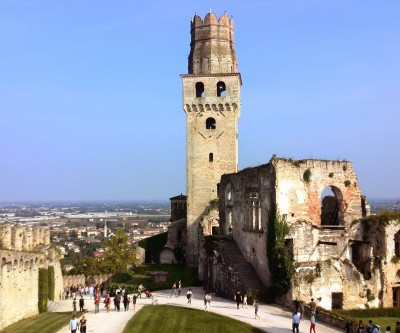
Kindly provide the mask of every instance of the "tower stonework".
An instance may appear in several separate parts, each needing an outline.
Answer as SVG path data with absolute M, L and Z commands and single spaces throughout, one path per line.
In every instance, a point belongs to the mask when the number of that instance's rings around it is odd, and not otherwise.
M 238 120 L 240 113 L 240 88 L 242 83 L 240 73 L 237 72 L 237 60 L 234 46 L 233 21 L 225 12 L 219 19 L 212 13 L 208 13 L 204 20 L 196 14 L 191 23 L 191 47 L 188 66 L 188 74 L 181 75 L 183 83 L 183 108 L 186 115 L 187 173 L 187 237 L 186 260 L 188 266 L 198 267 L 199 244 L 198 237 L 199 224 L 210 202 L 218 198 L 217 187 L 222 174 L 237 172 L 238 156 Z

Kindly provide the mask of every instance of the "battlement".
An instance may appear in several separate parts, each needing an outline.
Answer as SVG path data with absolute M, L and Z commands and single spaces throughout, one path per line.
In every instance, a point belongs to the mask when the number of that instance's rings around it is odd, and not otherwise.
M 204 21 L 199 15 L 195 14 L 195 15 L 192 19 L 191 24 L 191 28 L 203 27 L 209 25 L 222 25 L 233 28 L 233 18 L 232 16 L 229 18 L 226 12 L 218 19 L 216 15 L 214 13 L 210 12 L 205 16 Z
M 2 224 L 4 225 L 0 225 L 0 245 L 1 249 L 7 250 L 22 251 L 30 251 L 34 249 L 40 245 L 50 245 L 50 232 L 48 228 L 44 227 L 26 227 L 19 225 Z
M 204 21 L 200 16 L 196 15 L 191 19 L 191 49 L 189 57 L 188 68 L 189 74 L 237 73 L 238 65 L 234 45 L 234 40 L 233 17 L 229 18 L 226 12 L 218 19 L 216 15 L 210 12 L 205 16 Z

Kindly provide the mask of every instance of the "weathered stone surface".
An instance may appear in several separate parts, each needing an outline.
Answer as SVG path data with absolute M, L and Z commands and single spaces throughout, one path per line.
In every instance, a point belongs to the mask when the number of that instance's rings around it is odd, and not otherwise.
M 204 20 L 197 16 L 192 20 L 191 41 L 191 47 L 188 70 L 189 74 L 181 75 L 183 83 L 183 109 L 186 114 L 187 146 L 187 228 L 186 261 L 189 266 L 197 266 L 199 261 L 198 226 L 210 201 L 217 199 L 217 185 L 223 173 L 237 172 L 238 154 L 238 132 L 237 123 L 240 113 L 240 96 L 241 78 L 237 70 L 237 62 L 233 39 L 233 20 L 228 18 L 225 13 L 218 21 L 214 14 L 208 13 Z
M 395 286 L 397 280 L 389 277 L 395 275 L 398 264 L 388 265 L 387 249 L 394 248 L 394 234 L 399 228 L 369 226 L 367 222 L 357 222 L 365 213 L 365 198 L 362 200 L 355 173 L 350 162 L 336 161 L 311 160 L 293 161 L 274 157 L 268 164 L 222 176 L 219 191 L 220 230 L 222 234 L 233 236 L 247 262 L 251 263 L 265 285 L 270 285 L 270 277 L 266 247 L 267 237 L 266 233 L 272 207 L 276 207 L 277 214 L 291 226 L 291 232 L 286 238 L 286 245 L 291 251 L 297 272 L 292 291 L 280 301 L 290 304 L 293 298 L 306 300 L 312 297 L 319 299 L 319 305 L 329 309 L 333 307 L 349 308 L 362 307 L 367 303 L 371 306 L 385 303 L 391 306 L 390 297 L 391 291 L 386 291 L 386 287 Z M 325 188 L 332 188 L 333 196 L 322 199 Z M 373 234 L 381 236 L 372 238 L 366 235 L 366 229 L 373 230 Z M 372 261 L 378 262 L 374 270 Z
M 53 265 L 55 276 L 55 300 L 61 299 L 63 287 L 61 268 L 58 254 L 54 249 L 49 246 L 50 242 L 50 234 L 47 228 L 40 227 L 30 228 L 25 228 L 21 226 L 0 225 L 0 236 L 2 248 L 0 251 L 1 264 L 0 269 L 0 329 L 20 320 L 34 315 L 38 314 L 38 276 L 39 268 L 47 268 Z

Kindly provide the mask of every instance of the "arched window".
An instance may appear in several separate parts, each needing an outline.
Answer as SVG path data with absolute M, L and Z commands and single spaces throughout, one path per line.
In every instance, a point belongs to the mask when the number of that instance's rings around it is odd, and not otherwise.
M 341 191 L 337 187 L 332 186 L 325 188 L 321 195 L 321 225 L 343 225 L 343 218 L 341 210 L 341 204 L 343 197 Z
M 210 117 L 211 118 L 207 118 L 206 121 L 206 129 L 216 129 L 216 122 L 214 118 Z
M 213 153 L 209 153 L 209 162 L 213 162 Z
M 226 86 L 224 82 L 223 81 L 219 81 L 217 84 L 217 97 L 222 97 L 226 96 Z
M 204 97 L 204 84 L 201 82 L 196 82 L 195 86 L 196 92 L 196 97 Z

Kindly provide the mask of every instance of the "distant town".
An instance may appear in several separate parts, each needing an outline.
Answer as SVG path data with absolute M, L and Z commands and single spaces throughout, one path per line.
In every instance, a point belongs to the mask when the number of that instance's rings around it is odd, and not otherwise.
M 170 224 L 170 202 L 151 201 L 150 202 L 76 202 L 56 203 L 48 202 L 26 203 L 0 203 L 0 223 L 21 224 L 28 226 L 45 226 L 50 229 L 52 245 L 59 249 L 63 257 L 61 261 L 66 272 L 71 270 L 77 261 L 87 256 L 100 257 L 104 251 L 103 242 L 118 229 L 122 229 L 127 234 L 133 247 L 137 247 L 137 242 L 145 238 L 162 233 L 167 231 Z
M 51 233 L 51 242 L 63 255 L 62 263 L 65 271 L 71 270 L 79 259 L 89 256 L 98 257 L 104 252 L 103 243 L 108 237 L 112 236 L 116 229 L 122 229 L 127 234 L 133 247 L 142 239 L 168 231 L 171 213 L 170 203 L 166 201 L 138 201 L 136 202 L 47 202 L 25 203 L 0 203 L 0 223 L 21 224 L 28 226 L 45 226 L 49 228 Z M 393 199 L 370 200 L 372 214 L 380 211 L 400 209 L 399 200 Z

